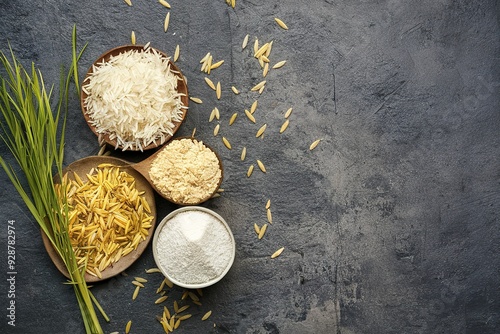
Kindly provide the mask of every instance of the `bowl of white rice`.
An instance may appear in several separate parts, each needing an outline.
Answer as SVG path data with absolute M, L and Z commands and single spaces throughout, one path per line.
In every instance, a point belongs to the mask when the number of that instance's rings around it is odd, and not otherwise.
M 106 143 L 118 149 L 124 150 L 141 151 L 155 148 L 167 142 L 176 132 L 185 118 L 188 107 L 188 94 L 186 80 L 178 68 L 165 53 L 149 46 L 131 45 L 124 45 L 107 51 L 98 58 L 91 66 L 82 84 L 81 97 L 81 106 L 84 117 L 91 130 L 97 135 L 100 144 Z
M 234 261 L 235 255 L 235 242 L 234 237 L 226 221 L 217 213 L 209 209 L 198 206 L 189 206 L 175 210 L 169 214 L 161 221 L 156 230 L 153 239 L 153 254 L 155 262 L 162 273 L 174 284 L 189 289 L 203 288 L 214 284 L 221 280 L 229 271 Z

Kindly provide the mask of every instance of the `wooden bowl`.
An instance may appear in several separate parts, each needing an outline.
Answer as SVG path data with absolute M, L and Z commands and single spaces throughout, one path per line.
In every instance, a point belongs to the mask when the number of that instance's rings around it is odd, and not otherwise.
M 150 207 L 153 218 L 148 235 L 145 240 L 141 241 L 135 250 L 124 256 L 115 263 L 110 265 L 101 272 L 102 276 L 101 278 L 85 273 L 85 279 L 87 283 L 101 281 L 110 278 L 124 271 L 138 259 L 144 251 L 152 238 L 156 222 L 157 215 L 156 211 L 154 191 L 146 179 L 138 172 L 130 167 L 130 163 L 124 160 L 112 157 L 98 156 L 91 156 L 76 161 L 69 165 L 63 172 L 68 174 L 68 178 L 73 179 L 73 172 L 77 173 L 84 183 L 87 179 L 86 175 L 92 169 L 103 163 L 107 163 L 119 166 L 123 169 L 135 179 L 135 185 L 138 191 L 145 191 L 144 195 Z M 69 278 L 67 270 L 62 260 L 57 252 L 53 247 L 50 241 L 42 230 L 42 237 L 45 248 L 54 264 L 61 273 Z M 58 178 L 56 175 L 56 182 Z
M 97 131 L 95 126 L 91 124 L 91 120 L 90 116 L 87 112 L 87 107 L 85 101 L 89 95 L 82 89 L 85 84 L 89 79 L 89 77 L 93 72 L 93 68 L 98 66 L 103 62 L 107 62 L 110 58 L 126 51 L 135 50 L 139 51 L 144 50 L 144 46 L 140 45 L 123 45 L 107 51 L 100 56 L 90 67 L 82 84 L 82 88 L 80 97 L 80 102 L 83 115 L 88 125 L 94 134 L 99 138 L 99 145 L 106 143 L 116 148 L 123 149 L 122 145 L 117 145 L 117 139 L 110 139 L 110 134 L 99 134 Z M 174 127 L 172 130 L 172 135 L 177 131 L 185 118 L 187 113 L 187 109 L 189 101 L 187 83 L 185 78 L 177 66 L 170 60 L 169 61 L 171 70 L 177 74 L 179 78 L 178 82 L 177 91 L 183 94 L 181 97 L 181 101 L 184 107 L 182 111 L 181 121 L 173 121 Z M 172 137 L 171 135 L 165 135 L 165 139 L 163 143 L 159 139 L 145 147 L 142 147 L 142 150 L 147 150 L 155 148 L 167 142 Z M 148 48 L 153 49 L 164 57 L 168 58 L 165 53 L 155 48 L 150 47 Z M 134 148 L 127 148 L 127 150 L 136 151 L 140 150 L 139 148 L 134 146 Z
M 148 175 L 147 179 L 150 181 L 151 186 L 155 189 L 158 194 L 172 203 L 183 206 L 192 206 L 199 205 L 213 197 L 217 192 L 220 187 L 223 180 L 224 175 L 224 171 L 220 156 L 217 152 L 203 141 L 195 138 L 189 137 L 179 137 L 172 140 L 166 145 L 156 152 L 153 157 L 147 159 L 148 161 L 142 167 L 137 169 L 144 175 Z M 151 176 L 149 171 L 154 160 L 162 150 L 167 149 L 168 145 L 170 145 L 174 142 L 182 139 L 186 139 L 195 140 L 199 142 L 203 142 L 203 145 L 213 152 L 217 158 L 221 175 L 216 186 L 212 192 L 204 198 L 196 202 L 183 202 L 177 201 L 162 192 L 155 184 L 152 180 Z

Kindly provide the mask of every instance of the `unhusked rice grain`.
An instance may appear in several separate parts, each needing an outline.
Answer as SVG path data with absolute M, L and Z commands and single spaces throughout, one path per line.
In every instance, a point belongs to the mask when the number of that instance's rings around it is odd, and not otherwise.
M 314 150 L 318 145 L 320 143 L 321 139 L 318 139 L 316 140 L 311 144 L 309 148 L 310 150 Z
M 181 46 L 177 45 L 175 50 L 174 52 L 174 56 L 173 61 L 176 62 L 177 62 L 178 58 L 179 60 L 180 52 L 180 47 Z
M 272 254 L 271 257 L 273 259 L 279 256 L 284 251 L 284 247 L 283 247 L 279 249 Z
M 268 73 L 269 69 L 269 63 L 267 62 L 264 67 L 263 72 L 263 77 L 266 77 Z
M 265 131 L 267 127 L 267 124 L 265 124 L 261 126 L 257 132 L 256 135 L 257 138 L 261 136 L 262 136 Z
M 282 125 L 280 129 L 280 133 L 283 133 L 287 128 L 289 124 L 289 120 L 287 118 L 286 120 Z
M 283 29 L 286 30 L 288 30 L 288 26 L 280 19 L 279 18 L 275 18 L 276 23 Z
M 264 164 L 263 164 L 261 160 L 257 160 L 257 163 L 262 172 L 266 173 L 266 169 Z
M 273 69 L 277 69 L 283 67 L 286 63 L 285 59 L 284 61 L 281 61 L 272 66 Z
M 140 289 L 139 285 L 138 287 L 137 285 L 136 287 L 133 294 L 132 299 L 133 300 L 135 300 L 137 297 L 139 293 Z
M 242 50 L 245 49 L 248 43 L 249 35 L 247 34 L 244 38 L 242 44 Z
M 229 125 L 232 125 L 236 119 L 238 115 L 237 113 L 234 113 L 231 117 L 229 121 Z
M 190 100 L 198 104 L 202 104 L 202 100 L 200 98 L 196 97 L 189 97 Z
M 212 80 L 207 77 L 204 78 L 204 79 L 207 84 L 211 89 L 215 91 L 216 89 L 216 87 Z
M 245 114 L 250 121 L 254 123 L 256 123 L 256 119 L 255 118 L 250 111 L 249 111 L 245 109 Z
M 212 110 L 209 117 L 209 122 L 212 122 L 214 119 L 216 115 L 216 108 L 212 109 Z
M 170 5 L 167 1 L 163 0 L 159 0 L 160 4 L 161 4 L 165 7 L 169 9 L 172 7 Z
M 168 29 L 170 18 L 170 13 L 169 11 L 166 15 L 164 22 L 164 31 L 165 33 Z
M 268 221 L 271 225 L 273 223 L 272 212 L 270 208 L 267 208 L 266 211 Z
M 221 86 L 220 82 L 221 81 L 217 82 L 216 89 L 216 96 L 219 101 L 221 97 Z
M 268 224 L 264 224 L 260 229 L 258 234 L 258 238 L 259 240 L 262 239 L 266 232 Z
M 265 80 L 264 80 L 260 82 L 253 87 L 252 86 L 251 91 L 258 91 L 263 87 L 265 86 L 266 82 Z
M 221 60 L 215 63 L 210 65 L 210 70 L 215 69 L 221 66 L 224 62 L 224 60 Z
M 257 235 L 261 234 L 260 233 L 260 228 L 257 223 L 254 223 L 254 230 Z
M 252 104 L 250 109 L 250 113 L 253 114 L 255 112 L 258 105 L 258 100 L 255 100 Z
M 244 161 L 246 157 L 246 147 L 243 147 L 242 150 L 240 158 L 243 162 Z
M 254 169 L 254 165 L 253 164 L 249 166 L 247 173 L 247 177 L 250 177 L 252 174 Z
M 201 320 L 204 321 L 206 320 L 211 316 L 212 312 L 213 311 L 209 311 L 207 312 L 203 315 L 203 316 Z
M 222 137 L 223 144 L 230 150 L 232 149 L 232 147 L 230 143 L 227 139 L 228 138 Z
M 269 45 L 265 53 L 263 54 L 267 57 L 269 57 L 272 49 L 273 43 L 273 41 L 271 41 L 270 40 Z

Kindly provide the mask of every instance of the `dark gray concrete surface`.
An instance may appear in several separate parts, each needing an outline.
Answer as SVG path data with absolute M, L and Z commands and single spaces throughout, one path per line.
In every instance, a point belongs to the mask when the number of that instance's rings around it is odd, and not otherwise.
M 234 11 L 223 0 L 193 1 L 171 0 L 171 21 L 167 34 L 162 29 L 166 10 L 155 1 L 134 0 L 131 8 L 121 1 L 28 1 L 0 0 L 0 50 L 8 51 L 7 41 L 26 65 L 32 60 L 43 71 L 47 83 L 57 83 L 60 65 L 69 63 L 72 25 L 77 24 L 79 44 L 89 43 L 81 62 L 80 76 L 103 51 L 129 42 L 130 31 L 135 30 L 139 45 L 149 42 L 171 55 L 178 43 L 181 48 L 180 67 L 188 79 L 190 94 L 204 99 L 202 105 L 191 104 L 189 114 L 178 135 L 188 135 L 196 126 L 197 136 L 218 150 L 225 166 L 224 195 L 203 204 L 227 218 L 238 244 L 234 266 L 221 282 L 204 290 L 201 307 L 191 306 L 193 317 L 181 324 L 178 333 L 500 333 L 500 235 L 499 228 L 500 184 L 499 108 L 500 6 L 497 1 L 433 0 L 415 1 L 391 0 L 369 1 L 286 1 L 238 0 Z M 45 253 L 37 227 L 2 171 L 1 175 L 0 232 L 1 239 L 0 328 L 1 333 L 84 333 L 74 294 Z M 161 312 L 153 294 L 162 277 L 149 275 L 148 286 L 133 302 L 131 279 L 154 265 L 151 247 L 123 275 L 93 286 L 94 293 L 111 318 L 111 323 L 102 322 L 105 332 L 124 331 L 127 320 L 133 320 L 132 333 L 163 333 L 154 316 Z M 66 151 L 66 163 L 98 152 L 97 140 L 84 123 L 77 99 L 71 98 Z M 247 91 L 261 79 L 261 70 L 249 50 L 241 51 L 241 42 L 246 34 L 263 42 L 274 40 L 271 62 L 287 59 L 286 67 L 269 72 L 267 87 L 261 96 Z M 7 326 L 6 244 L 7 220 L 16 220 L 17 275 L 16 286 L 16 328 Z M 220 102 L 204 82 L 198 61 L 208 52 L 226 63 L 209 75 L 212 80 L 222 82 L 224 92 Z M 275 222 L 260 242 L 252 231 L 253 222 L 264 224 L 266 199 L 271 198 Z M 216 105 L 221 111 L 221 133 L 233 143 L 233 150 L 228 151 L 212 133 L 215 123 L 208 123 L 209 112 Z M 246 121 L 242 112 L 258 97 L 257 126 Z M 250 179 L 245 176 L 248 164 L 258 158 L 266 163 L 266 175 L 256 170 Z M 159 219 L 176 208 L 158 197 Z M 285 109 L 294 108 L 287 131 L 279 135 Z M 263 122 L 269 124 L 264 140 L 254 138 L 254 133 Z M 148 155 L 116 152 L 115 154 L 137 162 Z M 272 18 L 281 17 L 291 28 L 286 32 L 277 27 Z M 272 260 L 268 256 L 281 245 L 287 248 L 279 258 Z M 176 288 L 169 294 L 168 307 L 183 291 Z M 238 156 L 243 145 L 248 147 L 247 161 L 241 162 Z M 239 112 L 239 119 L 230 128 L 227 123 L 232 112 Z M 229 92 L 232 84 L 244 91 L 238 97 Z M 320 137 L 323 142 L 311 153 L 309 145 Z M 199 319 L 208 310 L 214 311 L 209 321 Z

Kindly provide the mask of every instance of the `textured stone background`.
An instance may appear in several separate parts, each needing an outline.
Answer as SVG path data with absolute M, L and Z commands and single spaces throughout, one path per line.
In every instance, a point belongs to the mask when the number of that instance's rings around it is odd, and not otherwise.
M 77 24 L 80 45 L 89 43 L 81 62 L 80 76 L 103 51 L 129 42 L 130 31 L 135 30 L 139 45 L 149 42 L 171 55 L 178 43 L 182 49 L 178 65 L 188 79 L 190 93 L 203 99 L 203 105 L 191 104 L 189 115 L 178 134 L 187 136 L 196 126 L 197 136 L 218 150 L 225 166 L 224 195 L 203 204 L 224 216 L 231 226 L 238 245 L 234 267 L 220 283 L 204 290 L 203 307 L 190 307 L 194 317 L 181 324 L 178 333 L 499 333 L 500 329 L 500 237 L 499 226 L 500 190 L 499 102 L 500 6 L 497 1 L 434 0 L 414 1 L 395 0 L 363 1 L 238 0 L 234 11 L 223 0 L 193 1 L 171 0 L 171 21 L 167 34 L 162 29 L 166 10 L 155 1 L 135 0 L 131 8 L 121 1 L 29 1 L 0 0 L 0 50 L 8 51 L 7 41 L 26 65 L 33 61 L 43 71 L 47 83 L 57 83 L 60 65 L 69 63 L 72 25 Z M 5 246 L 8 219 L 16 219 L 17 254 L 16 329 L 6 326 L 6 280 L 0 280 L 0 333 L 84 333 L 74 294 L 47 257 L 36 225 L 2 171 L 0 209 L 0 241 Z M 95 285 L 93 291 L 112 320 L 103 326 L 106 332 L 123 331 L 128 320 L 133 319 L 132 333 L 162 333 L 155 317 L 162 309 L 153 303 L 161 276 L 153 276 L 136 301 L 132 302 L 132 279 L 154 265 L 151 248 L 123 275 Z M 98 152 L 97 140 L 84 123 L 76 96 L 71 101 L 66 157 L 67 163 Z M 246 91 L 261 79 L 261 72 L 249 49 L 241 52 L 241 42 L 246 34 L 263 42 L 274 40 L 271 62 L 287 59 L 286 67 L 269 72 L 267 88 L 261 96 Z M 209 76 L 223 85 L 223 97 L 219 102 L 204 82 L 198 61 L 208 52 L 226 62 Z M 265 223 L 265 201 L 271 197 L 275 222 L 260 242 L 252 232 L 253 223 Z M 221 133 L 233 143 L 233 150 L 228 151 L 212 133 L 215 123 L 208 123 L 208 115 L 215 105 L 221 110 Z M 258 158 L 267 163 L 266 175 L 256 170 L 250 179 L 245 176 L 248 164 Z M 257 126 L 245 121 L 243 112 L 258 97 Z M 284 110 L 294 107 L 289 129 L 279 136 Z M 176 208 L 158 197 L 159 219 Z M 269 124 L 264 140 L 254 138 L 254 133 L 263 122 Z M 115 152 L 119 156 L 138 162 L 148 155 Z M 268 256 L 281 245 L 287 248 L 280 258 L 272 260 Z M 281 17 L 291 28 L 283 32 L 272 18 Z M 0 253 L 0 269 L 6 273 L 6 246 Z M 169 293 L 168 306 L 183 293 L 177 288 Z M 241 146 L 249 148 L 247 162 L 239 161 Z M 231 128 L 226 123 L 234 111 L 241 115 Z M 323 141 L 312 153 L 307 147 L 318 137 Z M 228 91 L 232 84 L 244 92 L 237 97 Z M 199 320 L 208 309 L 214 313 L 208 322 Z M 5 146 L 0 146 L 2 157 L 7 153 Z

